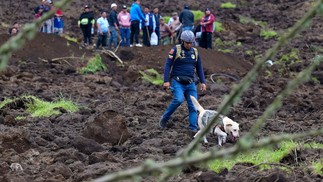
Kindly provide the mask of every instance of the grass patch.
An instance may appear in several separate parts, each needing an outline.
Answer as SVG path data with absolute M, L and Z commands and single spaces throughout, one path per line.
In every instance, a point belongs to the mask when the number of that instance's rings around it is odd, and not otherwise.
M 222 23 L 218 22 L 219 21 L 214 21 L 215 31 L 220 32 L 224 30 Z
M 0 109 L 6 105 L 12 103 L 16 102 L 23 101 L 25 106 L 26 106 L 26 112 L 30 114 L 33 117 L 47 117 L 49 116 L 61 114 L 61 111 L 64 110 L 64 112 L 68 112 L 70 113 L 75 112 L 79 110 L 78 106 L 75 104 L 70 100 L 63 98 L 59 98 L 57 101 L 51 102 L 44 101 L 34 96 L 20 96 L 22 97 L 11 99 L 6 99 L 2 102 L 0 104 Z M 17 115 L 16 120 L 22 120 L 26 118 L 25 116 L 18 116 Z
M 312 164 L 313 170 L 315 174 L 323 175 L 323 159 L 322 158 L 318 161 L 313 161 Z
M 63 35 L 64 38 L 71 42 L 78 43 L 78 42 L 77 38 L 70 37 L 69 35 Z
M 169 16 L 163 16 L 165 22 L 167 25 L 171 17 Z
M 230 2 L 225 2 L 227 3 L 222 3 L 220 7 L 224 9 L 232 9 L 236 8 L 236 5 Z
M 192 10 L 192 12 L 194 16 L 194 21 L 200 21 L 203 17 L 205 15 L 204 12 L 203 12 L 199 10 Z
M 106 66 L 105 65 L 102 61 L 102 59 L 100 55 L 98 53 L 95 57 L 91 58 L 85 67 L 81 68 L 80 73 L 83 74 L 95 73 L 97 72 L 106 70 Z
M 285 142 L 280 143 L 280 148 L 274 150 L 274 149 L 270 147 L 264 148 L 250 152 L 247 154 L 241 154 L 232 159 L 222 159 L 216 160 L 213 162 L 209 164 L 210 170 L 211 169 L 218 173 L 222 170 L 226 168 L 230 171 L 234 165 L 238 163 L 251 163 L 254 165 L 258 165 L 264 163 L 279 163 L 281 159 L 291 152 L 291 151 L 299 146 L 299 144 L 295 142 L 291 141 L 287 141 Z M 312 143 L 311 144 L 307 144 L 306 143 L 305 148 L 316 147 L 319 149 L 323 148 L 322 144 Z M 318 169 L 322 169 L 322 164 L 320 163 L 321 165 L 315 163 L 316 166 L 314 168 Z M 261 165 L 260 168 L 263 169 L 267 169 L 271 167 L 267 165 L 266 165 Z
M 268 26 L 267 22 L 259 21 L 253 19 L 248 17 L 246 17 L 239 15 L 239 19 L 240 23 L 245 24 L 251 23 L 258 26 L 263 27 L 261 28 L 266 28 Z
M 142 76 L 141 78 L 145 81 L 149 83 L 151 83 L 155 85 L 161 85 L 165 82 L 164 81 L 161 75 L 162 74 L 160 74 L 154 69 L 148 69 L 144 71 L 139 71 L 139 72 Z
M 216 49 L 219 51 L 225 53 L 232 53 L 234 51 L 230 49 Z
M 277 32 L 276 32 L 272 30 L 261 30 L 260 35 L 261 36 L 266 40 L 269 39 L 277 37 Z

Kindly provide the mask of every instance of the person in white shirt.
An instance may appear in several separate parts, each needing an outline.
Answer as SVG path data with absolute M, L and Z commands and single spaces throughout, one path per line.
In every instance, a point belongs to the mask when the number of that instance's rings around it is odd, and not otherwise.
M 106 11 L 102 11 L 101 13 L 101 17 L 97 20 L 98 36 L 98 40 L 96 46 L 97 51 L 102 44 L 102 48 L 105 49 L 107 46 L 107 38 L 110 33 L 109 28 L 109 23 L 107 19 L 107 15 Z

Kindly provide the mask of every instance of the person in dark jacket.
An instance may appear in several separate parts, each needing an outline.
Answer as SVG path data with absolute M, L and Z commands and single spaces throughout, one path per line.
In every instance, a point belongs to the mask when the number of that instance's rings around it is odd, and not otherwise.
M 91 32 L 92 26 L 94 29 L 94 25 L 95 21 L 93 13 L 90 11 L 90 7 L 87 5 L 84 6 L 84 11 L 80 16 L 79 20 L 78 21 L 78 25 L 81 29 L 83 33 L 84 38 L 84 42 L 83 46 L 92 45 L 92 39 Z
M 160 20 L 162 17 L 159 12 L 159 10 L 156 6 L 156 9 L 155 7 L 153 11 L 154 13 L 156 24 L 156 29 L 155 31 L 157 35 L 158 39 L 158 45 L 160 45 L 161 38 L 160 33 Z
M 112 43 L 115 49 L 118 45 L 118 35 L 119 27 L 118 14 L 116 10 L 117 10 L 117 5 L 116 3 L 112 3 L 111 6 L 111 11 L 110 13 L 108 22 L 109 22 L 110 35 L 110 39 L 109 44 L 110 49 L 112 49 Z
M 180 13 L 179 18 L 179 20 L 182 24 L 182 32 L 186 30 L 189 30 L 193 32 L 194 30 L 194 15 L 190 10 L 188 5 L 187 4 L 184 6 L 184 10 Z
M 143 43 L 144 45 L 149 47 L 150 45 L 150 37 L 152 33 L 156 31 L 156 22 L 155 17 L 152 11 L 151 13 L 150 10 L 148 7 L 145 7 L 144 11 L 145 13 L 145 20 L 147 21 L 143 21 L 141 25 L 143 33 Z
M 201 82 L 200 87 L 202 91 L 206 91 L 206 82 L 200 56 L 198 53 L 197 49 L 192 47 L 192 43 L 195 41 L 195 37 L 192 31 L 187 30 L 182 32 L 181 37 L 182 43 L 172 48 L 169 53 L 164 68 L 164 89 L 170 89 L 173 93 L 174 97 L 167 109 L 164 113 L 159 121 L 160 128 L 166 128 L 167 123 L 172 115 L 175 111 L 184 101 L 185 98 L 188 104 L 189 116 L 189 129 L 193 132 L 198 132 L 197 119 L 197 111 L 193 104 L 190 96 L 197 98 L 197 89 L 194 80 L 195 70 Z

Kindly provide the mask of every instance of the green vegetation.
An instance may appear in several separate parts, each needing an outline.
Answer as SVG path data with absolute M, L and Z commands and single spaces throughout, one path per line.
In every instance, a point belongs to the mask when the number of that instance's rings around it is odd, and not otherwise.
M 139 71 L 139 72 L 142 76 L 141 78 L 145 81 L 149 83 L 151 83 L 155 85 L 161 85 L 165 82 L 164 81 L 161 75 L 162 74 L 160 74 L 154 69 L 148 69 L 144 71 Z
M 245 24 L 251 23 L 253 24 L 261 27 L 264 28 L 268 26 L 267 22 L 259 21 L 253 19 L 248 17 L 246 17 L 239 15 L 239 19 L 240 23 Z
M 169 16 L 163 16 L 164 20 L 166 24 L 168 23 L 170 18 L 172 17 Z
M 0 109 L 8 104 L 13 103 L 20 101 L 24 102 L 24 103 L 26 107 L 26 112 L 30 114 L 33 117 L 46 117 L 59 114 L 62 112 L 59 110 L 63 110 L 70 113 L 78 111 L 78 106 L 71 101 L 64 98 L 60 98 L 56 101 L 52 102 L 47 102 L 40 99 L 34 96 L 20 96 L 22 97 L 11 99 L 7 99 L 7 98 L 2 102 L 0 102 Z M 21 120 L 26 118 L 23 116 L 18 116 L 17 115 L 16 120 Z
M 222 170 L 226 168 L 230 171 L 234 165 L 238 163 L 251 163 L 254 165 L 261 165 L 260 168 L 262 169 L 266 169 L 270 167 L 270 166 L 263 163 L 278 163 L 287 155 L 293 150 L 299 147 L 300 145 L 295 142 L 291 141 L 288 142 L 284 142 L 280 143 L 280 147 L 278 149 L 274 149 L 269 147 L 256 150 L 247 154 L 241 154 L 232 159 L 226 159 L 216 160 L 208 166 L 214 171 L 219 173 Z M 320 148 L 318 149 L 323 149 L 323 148 L 322 144 L 312 143 L 310 146 L 316 146 Z M 316 166 L 312 166 L 317 170 L 318 169 L 322 169 L 322 164 L 318 165 L 320 164 L 315 163 Z M 309 148 L 309 145 L 305 145 L 304 146 L 304 147 Z
M 236 8 L 236 5 L 230 2 L 225 2 L 227 3 L 222 3 L 220 7 L 226 9 L 232 9 Z
M 80 73 L 83 74 L 95 73 L 97 72 L 106 70 L 106 66 L 105 65 L 102 61 L 102 59 L 100 55 L 98 53 L 96 56 L 89 60 L 89 61 L 86 66 L 86 67 L 81 68 Z
M 220 32 L 224 30 L 222 23 L 221 23 L 217 21 L 214 22 L 215 30 L 215 31 Z
M 277 36 L 277 32 L 276 32 L 272 30 L 263 30 L 265 29 L 261 30 L 260 35 L 260 36 L 264 37 L 265 40 L 276 37 Z
M 323 159 L 322 158 L 318 161 L 313 161 L 312 164 L 313 170 L 315 174 L 323 175 Z
M 217 50 L 218 51 L 226 53 L 231 53 L 234 51 L 231 49 L 229 49 L 230 47 L 235 46 L 239 47 L 242 46 L 242 43 L 238 41 L 239 42 L 231 41 L 223 41 L 219 38 L 216 38 L 214 42 L 214 46 Z
M 70 37 L 69 35 L 63 35 L 64 38 L 71 42 L 78 43 L 78 42 L 77 38 Z
M 205 14 L 203 14 L 205 13 L 199 10 L 192 10 L 192 12 L 194 15 L 194 21 L 200 21 Z

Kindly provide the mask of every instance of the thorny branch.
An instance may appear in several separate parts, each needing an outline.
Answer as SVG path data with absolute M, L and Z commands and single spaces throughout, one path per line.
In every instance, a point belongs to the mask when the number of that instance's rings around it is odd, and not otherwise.
M 307 136 L 323 135 L 323 127 L 319 130 L 301 134 L 291 135 L 283 135 L 264 138 L 258 143 L 253 140 L 253 138 L 267 118 L 281 106 L 282 99 L 290 94 L 291 91 L 308 79 L 312 71 L 322 60 L 321 56 L 315 58 L 312 64 L 304 71 L 298 74 L 297 78 L 289 83 L 287 87 L 274 101 L 266 110 L 262 116 L 258 120 L 255 126 L 252 128 L 251 133 L 241 139 L 237 145 L 227 149 L 223 149 L 219 151 L 211 151 L 197 156 L 191 157 L 191 153 L 199 146 L 199 143 L 203 136 L 206 135 L 215 124 L 221 113 L 224 113 L 228 110 L 229 106 L 236 102 L 242 94 L 245 91 L 250 87 L 251 83 L 256 77 L 263 67 L 265 62 L 276 54 L 280 48 L 286 44 L 302 30 L 305 26 L 318 12 L 322 11 L 323 0 L 319 0 L 315 6 L 284 36 L 274 45 L 272 49 L 268 50 L 265 56 L 257 62 L 257 63 L 247 75 L 232 91 L 225 99 L 221 105 L 218 113 L 215 117 L 202 131 L 200 135 L 196 137 L 180 155 L 180 156 L 167 162 L 157 164 L 152 161 L 146 161 L 146 163 L 138 167 L 104 176 L 95 180 L 95 182 L 111 181 L 115 181 L 140 175 L 144 175 L 153 172 L 157 172 L 162 173 L 173 169 L 177 169 L 190 164 L 197 164 L 202 163 L 221 157 L 232 155 L 236 155 L 239 153 L 266 146 L 270 144 L 277 143 L 283 140 L 301 138 Z M 166 175 L 170 173 L 169 171 Z
M 43 22 L 51 17 L 55 12 L 53 10 L 43 15 L 40 19 L 35 21 L 32 23 L 26 24 L 18 34 L 12 37 L 4 44 L 0 47 L 0 71 L 6 67 L 11 56 L 13 52 L 23 47 L 26 41 L 26 40 L 30 40 L 34 38 L 38 30 L 38 26 L 39 28 Z M 60 9 L 64 9 L 74 0 L 63 0 L 56 3 L 55 2 L 55 7 Z

